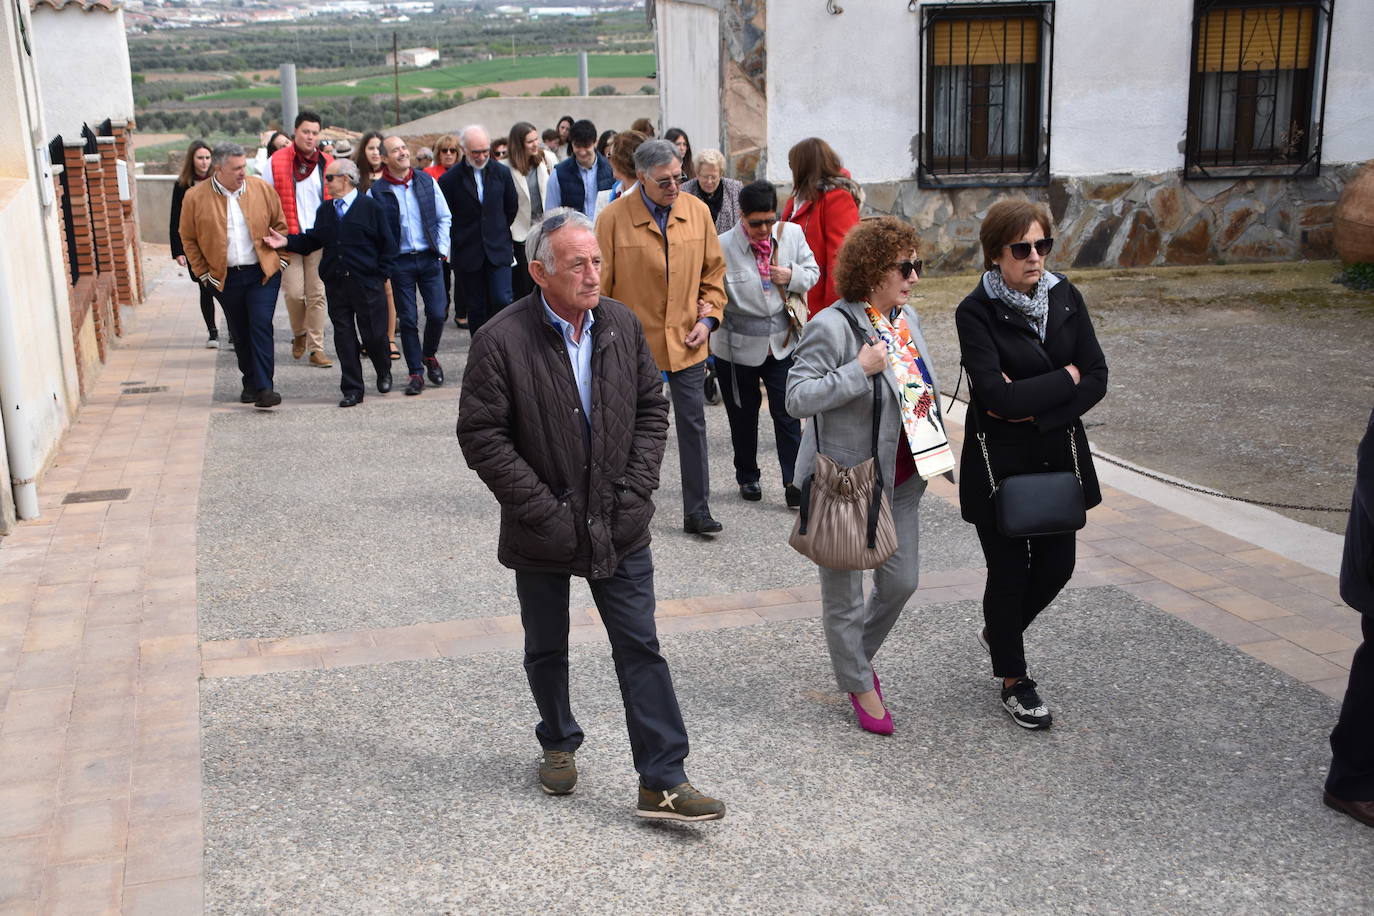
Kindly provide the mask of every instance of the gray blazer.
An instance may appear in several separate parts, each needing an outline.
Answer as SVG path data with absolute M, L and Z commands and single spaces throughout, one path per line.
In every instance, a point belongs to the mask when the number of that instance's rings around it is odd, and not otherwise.
M 763 287 L 755 256 L 743 229 L 738 226 L 720 234 L 719 238 L 726 265 L 725 286 L 728 299 L 721 327 L 712 335 L 711 350 L 715 356 L 745 366 L 760 366 L 771 350 L 777 359 L 785 359 L 797 344 L 795 339 L 789 340 L 789 326 L 782 297 L 774 283 Z M 804 295 L 819 279 L 819 267 L 806 241 L 801 227 L 792 223 L 778 223 L 782 230 L 778 246 L 777 264 L 793 268 L 788 290 Z
M 737 179 L 723 177 L 721 181 L 724 188 L 724 194 L 720 211 L 715 221 L 717 234 L 723 233 L 736 225 L 742 216 L 739 203 L 739 194 L 743 187 L 743 182 Z M 696 195 L 699 181 L 693 177 L 681 186 L 681 193 Z
M 801 340 L 793 352 L 793 365 L 787 380 L 786 411 L 795 418 L 813 418 L 806 423 L 793 477 L 799 486 L 813 471 L 817 449 L 815 418 L 819 415 L 823 438 L 818 450 L 842 465 L 853 466 L 871 457 L 872 379 L 864 375 L 857 358 L 859 346 L 850 326 L 836 310 L 846 309 L 863 327 L 869 327 L 863 305 L 841 300 L 817 313 L 805 326 Z M 879 431 L 878 457 L 889 496 L 893 488 L 896 452 L 902 428 L 897 380 L 889 367 L 880 374 L 886 384 Z M 932 376 L 939 405 L 939 385 L 930 352 L 923 336 L 915 309 L 908 304 L 903 310 L 914 340 Z M 952 481 L 953 472 L 944 475 Z

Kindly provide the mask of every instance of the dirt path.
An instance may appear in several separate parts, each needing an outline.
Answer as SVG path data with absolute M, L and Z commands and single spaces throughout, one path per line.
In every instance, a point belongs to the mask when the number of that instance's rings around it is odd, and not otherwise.
M 1090 437 L 1097 448 L 1170 475 L 1245 498 L 1304 505 L 1347 507 L 1353 482 L 1354 452 L 1374 401 L 1374 293 L 1353 291 L 1331 282 L 1339 267 L 1331 261 L 1134 270 L 1075 270 L 1068 275 L 1083 291 L 1111 369 L 1109 396 L 1087 416 Z M 951 391 L 957 371 L 958 348 L 953 323 L 953 309 L 978 280 L 974 275 L 923 279 L 914 296 L 937 364 Z M 1278 510 L 1292 518 L 1335 532 L 1344 532 L 1345 514 Z

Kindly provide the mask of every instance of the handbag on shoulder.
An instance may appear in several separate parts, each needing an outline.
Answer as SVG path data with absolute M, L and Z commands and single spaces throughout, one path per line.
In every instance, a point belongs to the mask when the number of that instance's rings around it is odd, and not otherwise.
M 881 373 L 873 376 L 872 456 L 856 466 L 844 466 L 820 452 L 820 415 L 815 416 L 817 451 L 813 473 L 802 483 L 802 498 L 798 517 L 789 540 L 790 546 L 819 565 L 831 569 L 852 571 L 877 568 L 896 552 L 897 540 L 890 501 L 884 486 L 878 455 L 878 441 L 882 402 Z M 869 340 L 852 316 L 841 310 L 862 347 Z
M 968 415 L 972 418 L 991 488 L 990 493 L 998 530 L 1003 536 L 1014 538 L 1043 536 L 1075 532 L 1086 526 L 1086 513 L 1074 426 L 1070 424 L 1067 432 L 1073 463 L 1073 471 L 1051 471 L 1010 475 L 998 480 L 994 474 L 985 435 L 981 428 L 981 417 L 970 390 Z
M 786 285 L 775 284 L 782 296 L 789 325 L 788 344 L 799 339 L 808 317 L 809 311 L 806 297 L 803 293 L 790 292 Z M 779 221 L 774 228 L 774 242 L 769 263 L 775 266 L 778 264 L 778 251 L 780 247 L 783 228 L 783 222 Z

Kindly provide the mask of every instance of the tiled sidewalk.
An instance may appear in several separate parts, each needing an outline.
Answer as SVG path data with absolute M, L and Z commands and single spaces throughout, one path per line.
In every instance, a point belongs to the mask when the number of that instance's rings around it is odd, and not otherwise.
M 40 486 L 44 516 L 0 541 L 0 903 L 0 912 L 200 912 L 203 887 L 198 679 L 468 654 L 520 646 L 519 618 L 507 616 L 276 639 L 199 643 L 196 630 L 196 518 L 213 383 L 214 354 L 199 347 L 200 323 L 189 286 L 168 270 L 109 364 Z M 1072 587 L 1115 585 L 1337 698 L 1358 636 L 1359 617 L 1339 603 L 1334 578 L 1111 488 L 1080 538 L 1080 563 Z M 819 614 L 818 588 L 804 583 L 797 588 L 661 602 L 661 633 L 751 625 Z M 983 571 L 967 569 L 927 574 L 915 605 L 980 598 Z M 128 499 L 63 505 L 71 492 L 126 487 Z M 594 610 L 574 617 L 574 640 L 602 639 Z M 936 480 L 932 495 L 954 501 L 954 486 Z M 125 387 L 167 386 L 164 392 L 123 394 Z

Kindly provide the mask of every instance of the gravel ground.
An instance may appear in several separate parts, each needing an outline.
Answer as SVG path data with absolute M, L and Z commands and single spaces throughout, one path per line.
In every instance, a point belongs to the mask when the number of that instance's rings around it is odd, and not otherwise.
M 1289 263 L 1067 272 L 1083 292 L 1111 369 L 1109 395 L 1085 418 L 1094 447 L 1148 468 L 1243 498 L 1309 506 L 1348 507 L 1353 480 L 1354 453 L 1374 401 L 1374 363 L 1368 351 L 1374 340 L 1374 293 L 1354 291 L 1332 282 L 1340 266 L 1333 262 Z M 923 279 L 914 297 L 937 365 L 951 390 L 957 373 L 958 346 L 953 323 L 953 309 L 979 278 L 969 275 Z M 1343 534 L 1347 513 L 1279 509 L 1287 517 Z

